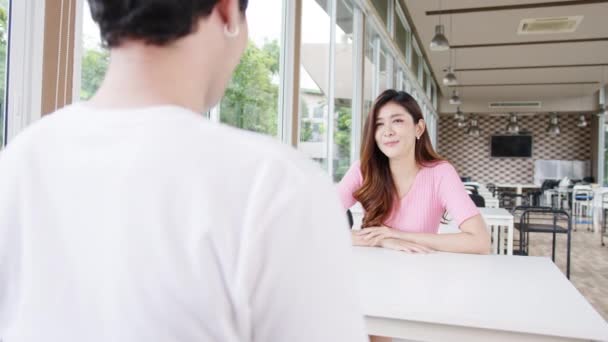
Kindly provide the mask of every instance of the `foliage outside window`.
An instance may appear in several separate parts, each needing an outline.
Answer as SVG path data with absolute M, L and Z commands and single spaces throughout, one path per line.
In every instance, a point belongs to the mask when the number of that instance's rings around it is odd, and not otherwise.
M 4 140 L 4 133 L 5 129 L 4 127 L 6 111 L 5 110 L 5 102 L 4 104 L 5 96 L 6 84 L 5 84 L 7 68 L 7 54 L 8 32 L 8 0 L 0 0 L 0 149 L 2 149 Z

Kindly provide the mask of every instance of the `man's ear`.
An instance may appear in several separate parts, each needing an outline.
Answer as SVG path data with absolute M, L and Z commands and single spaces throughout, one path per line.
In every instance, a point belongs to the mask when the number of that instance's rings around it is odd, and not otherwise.
M 221 18 L 226 26 L 228 31 L 233 32 L 239 29 L 239 25 L 241 24 L 241 19 L 242 15 L 239 8 L 239 0 L 218 0 L 218 2 L 216 5 L 215 10 L 217 10 Z

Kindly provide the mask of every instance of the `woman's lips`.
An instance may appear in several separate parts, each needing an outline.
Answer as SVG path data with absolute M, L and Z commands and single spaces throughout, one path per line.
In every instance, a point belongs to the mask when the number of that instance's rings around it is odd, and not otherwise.
M 387 142 L 383 144 L 388 147 L 392 147 L 396 145 L 396 143 L 397 145 L 399 141 L 390 141 L 392 142 Z

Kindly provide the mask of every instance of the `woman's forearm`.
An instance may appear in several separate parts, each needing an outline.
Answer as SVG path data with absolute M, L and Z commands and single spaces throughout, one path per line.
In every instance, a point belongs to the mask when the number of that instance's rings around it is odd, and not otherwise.
M 491 249 L 490 237 L 485 223 L 481 215 L 476 215 L 462 222 L 459 227 L 461 231 L 460 233 L 446 234 L 435 234 L 415 233 L 399 232 L 400 238 L 409 241 L 426 246 L 433 249 L 440 251 L 460 253 L 483 254 L 489 254 Z
M 478 236 L 475 234 L 464 232 L 448 234 L 409 233 L 403 232 L 399 232 L 397 238 L 425 246 L 433 249 L 439 251 L 459 253 L 484 254 L 489 254 L 490 250 L 490 244 L 489 239 L 482 235 Z

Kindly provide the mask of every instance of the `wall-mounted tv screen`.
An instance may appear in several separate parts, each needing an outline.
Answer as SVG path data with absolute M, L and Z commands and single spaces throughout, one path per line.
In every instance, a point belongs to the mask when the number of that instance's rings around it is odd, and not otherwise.
M 491 138 L 491 157 L 519 157 L 528 158 L 532 156 L 532 135 L 493 135 Z

